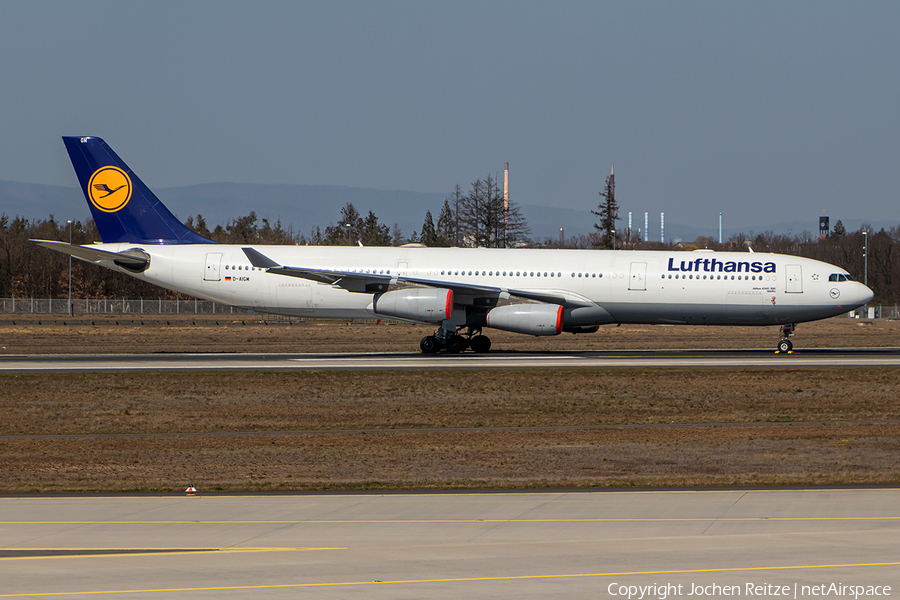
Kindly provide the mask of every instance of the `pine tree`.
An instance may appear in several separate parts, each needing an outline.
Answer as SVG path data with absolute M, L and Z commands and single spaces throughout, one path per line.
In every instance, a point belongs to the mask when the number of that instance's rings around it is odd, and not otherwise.
M 614 173 L 611 173 L 606 180 L 605 190 L 599 193 L 602 199 L 600 203 L 597 211 L 590 211 L 595 215 L 600 217 L 600 224 L 595 223 L 594 226 L 600 233 L 601 237 L 597 246 L 606 249 L 613 249 L 615 246 L 616 222 L 618 219 L 618 205 L 615 199 Z
M 841 220 L 838 220 L 835 224 L 831 236 L 833 238 L 838 238 L 842 237 L 846 235 L 846 230 Z
M 453 246 L 455 244 L 456 234 L 455 219 L 453 211 L 450 206 L 449 200 L 445 200 L 437 222 L 435 233 L 436 241 L 435 245 L 443 247 Z
M 420 236 L 419 242 L 427 246 L 432 247 L 437 246 L 437 237 L 434 223 L 431 211 L 429 209 L 426 213 Z

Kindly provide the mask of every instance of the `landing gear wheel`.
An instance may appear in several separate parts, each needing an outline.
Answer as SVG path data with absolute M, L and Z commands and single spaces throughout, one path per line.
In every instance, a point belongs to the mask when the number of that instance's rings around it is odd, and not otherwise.
M 441 346 L 439 340 L 434 336 L 425 336 L 420 342 L 420 347 L 421 351 L 425 354 L 436 354 L 439 350 Z
M 472 337 L 469 343 L 470 346 L 475 353 L 485 353 L 489 351 L 491 346 L 491 341 L 487 336 L 481 335 Z
M 792 342 L 786 339 L 782 339 L 778 344 L 777 348 L 779 353 L 788 353 L 792 351 Z
M 454 335 L 446 340 L 445 347 L 448 353 L 457 354 L 466 350 L 468 346 L 467 341 L 462 336 Z

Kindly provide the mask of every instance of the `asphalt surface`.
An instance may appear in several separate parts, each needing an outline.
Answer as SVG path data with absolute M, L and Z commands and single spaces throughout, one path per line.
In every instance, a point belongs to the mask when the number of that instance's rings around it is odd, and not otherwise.
M 890 596 L 900 591 L 900 488 L 872 489 L 764 490 L 406 494 L 338 494 L 218 496 L 199 496 L 0 497 L 0 597 L 222 598 L 460 598 L 614 598 L 640 597 L 640 586 L 667 586 L 667 598 L 697 595 L 724 597 L 723 586 L 738 586 L 742 595 L 814 597 L 813 586 L 858 586 Z M 663 598 L 658 587 L 644 598 Z
M 85 355 L 18 355 L 0 356 L 0 372 L 97 372 L 130 371 L 251 370 L 293 370 L 468 369 L 587 368 L 743 368 L 900 367 L 900 348 L 842 348 L 804 350 L 789 354 L 777 354 L 770 350 L 678 350 L 585 352 L 501 353 L 447 355 L 428 355 L 407 353 L 335 354 L 162 354 L 119 355 L 109 354 Z

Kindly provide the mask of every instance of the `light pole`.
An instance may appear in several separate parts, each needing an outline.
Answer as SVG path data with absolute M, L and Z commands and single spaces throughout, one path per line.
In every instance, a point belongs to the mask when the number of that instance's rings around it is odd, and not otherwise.
M 351 246 L 352 244 L 351 224 L 347 223 L 346 225 L 348 234 L 348 246 Z
M 868 251 L 867 253 L 868 232 L 864 230 L 862 233 L 864 237 L 864 285 L 868 286 L 867 285 L 867 271 Z M 868 308 L 866 304 L 865 310 L 865 314 L 864 318 L 868 318 Z
M 72 308 L 72 256 L 70 253 L 69 258 L 69 274 L 68 297 L 68 306 L 67 311 L 69 316 L 72 316 L 73 313 Z M 72 229 L 73 219 L 68 219 L 67 223 L 69 230 L 69 244 L 72 245 Z
M 868 238 L 867 235 L 868 231 L 863 231 L 862 233 L 864 237 L 864 284 L 867 285 L 867 242 Z

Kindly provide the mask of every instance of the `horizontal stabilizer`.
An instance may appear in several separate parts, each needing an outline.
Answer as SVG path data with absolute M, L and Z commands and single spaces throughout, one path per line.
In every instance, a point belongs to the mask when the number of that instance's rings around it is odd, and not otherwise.
M 138 248 L 131 249 L 117 253 L 85 246 L 74 245 L 63 242 L 46 240 L 33 240 L 31 242 L 43 247 L 70 255 L 87 262 L 96 263 L 104 261 L 110 261 L 133 272 L 143 272 L 149 265 L 150 259 L 148 255 Z

